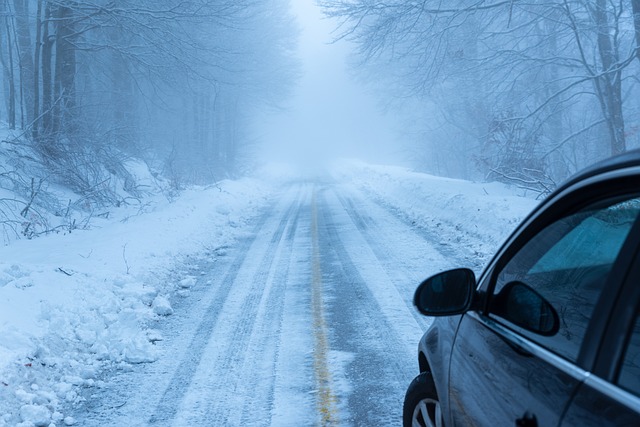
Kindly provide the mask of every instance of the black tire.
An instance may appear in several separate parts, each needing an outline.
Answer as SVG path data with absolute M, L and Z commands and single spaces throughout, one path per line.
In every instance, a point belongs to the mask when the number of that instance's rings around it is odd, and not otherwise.
M 430 372 L 423 372 L 414 379 L 409 386 L 406 393 L 403 408 L 403 427 L 443 427 L 444 425 L 440 404 L 432 377 Z

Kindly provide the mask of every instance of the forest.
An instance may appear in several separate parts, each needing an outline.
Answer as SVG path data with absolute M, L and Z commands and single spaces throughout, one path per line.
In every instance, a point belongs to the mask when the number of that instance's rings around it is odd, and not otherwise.
M 5 129 L 0 151 L 0 216 L 13 234 L 31 236 L 51 229 L 37 207 L 65 219 L 74 209 L 94 213 L 97 207 L 139 202 L 145 191 L 127 165 L 129 161 L 144 162 L 170 198 L 190 184 L 208 185 L 248 172 L 256 162 L 258 111 L 283 108 L 302 72 L 297 50 L 298 26 L 289 0 L 0 0 L 0 57 L 3 79 L 0 89 L 0 122 Z M 334 42 L 346 42 L 353 47 L 351 62 L 356 77 L 365 82 L 387 112 L 402 120 L 398 150 L 415 169 L 439 175 L 479 181 L 503 181 L 543 196 L 576 171 L 600 159 L 640 146 L 639 94 L 640 48 L 640 0 L 460 0 L 443 2 L 427 0 L 317 0 L 326 18 L 335 24 Z M 54 194 L 57 185 L 72 190 L 78 197 L 71 201 Z
M 640 135 L 638 78 L 640 69 L 640 0 L 478 0 L 435 1 L 423 0 L 321 0 L 325 13 L 338 20 L 337 38 L 351 40 L 357 46 L 356 63 L 363 74 L 387 100 L 389 110 L 403 110 L 407 116 L 406 136 L 413 142 L 409 151 L 423 170 L 438 174 L 477 180 L 500 180 L 545 194 L 576 171 L 596 161 L 640 146 Z
M 113 189 L 120 182 L 130 197 L 140 197 L 136 181 L 124 164 L 131 159 L 143 159 L 155 173 L 167 179 L 175 191 L 188 183 L 209 184 L 241 173 L 246 146 L 250 144 L 252 136 L 248 129 L 252 114 L 258 108 L 277 105 L 291 89 L 297 70 L 295 55 L 296 25 L 285 0 L 0 0 L 0 56 L 3 78 L 0 94 L 0 119 L 11 132 L 3 142 L 3 159 L 0 179 L 3 188 L 17 192 L 23 199 L 21 211 L 23 218 L 37 204 L 46 204 L 46 188 L 59 184 L 71 189 L 91 203 L 118 205 L 126 200 Z

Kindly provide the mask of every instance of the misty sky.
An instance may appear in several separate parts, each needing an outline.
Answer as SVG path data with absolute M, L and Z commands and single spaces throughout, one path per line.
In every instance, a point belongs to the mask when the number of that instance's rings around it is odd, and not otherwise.
M 380 111 L 378 101 L 366 86 L 354 78 L 347 62 L 351 45 L 344 41 L 331 43 L 334 23 L 323 16 L 313 0 L 294 0 L 292 6 L 300 27 L 299 54 L 302 61 L 302 76 L 293 96 L 286 105 L 287 111 L 270 114 L 265 121 L 265 128 L 261 132 L 262 137 L 267 143 L 268 152 L 274 153 L 277 160 L 300 162 L 306 166 L 321 164 L 323 160 L 339 157 L 355 157 L 377 162 L 390 162 L 392 157 L 399 157 L 397 145 L 393 144 L 395 123 Z

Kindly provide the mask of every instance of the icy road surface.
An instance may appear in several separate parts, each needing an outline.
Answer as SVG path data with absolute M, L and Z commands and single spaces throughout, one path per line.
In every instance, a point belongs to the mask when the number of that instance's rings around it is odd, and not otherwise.
M 412 293 L 425 274 L 466 261 L 452 258 L 451 249 L 429 241 L 429 236 L 351 187 L 334 184 L 299 183 L 288 187 L 258 219 L 241 241 L 216 260 L 200 261 L 184 267 L 199 280 L 190 286 L 190 296 L 171 300 L 176 314 L 158 325 L 164 339 L 156 343 L 161 353 L 157 362 L 132 366 L 129 372 L 116 372 L 103 389 L 87 388 L 86 402 L 72 411 L 78 425 L 97 426 L 170 425 L 174 426 L 319 425 L 400 425 L 403 394 L 417 371 L 416 345 L 429 320 L 418 315 L 411 303 Z

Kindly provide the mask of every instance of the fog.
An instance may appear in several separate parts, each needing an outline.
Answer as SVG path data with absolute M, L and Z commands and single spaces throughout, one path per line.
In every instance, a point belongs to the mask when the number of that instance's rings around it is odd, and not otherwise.
M 406 163 L 420 170 L 463 179 L 508 182 L 545 195 L 573 173 L 601 159 L 640 146 L 638 89 L 640 25 L 633 20 L 631 1 L 601 4 L 599 14 L 591 13 L 592 2 L 577 1 L 559 12 L 554 2 L 532 3 L 514 10 L 505 2 L 479 10 L 463 1 L 451 2 L 451 7 L 410 4 L 400 0 L 382 2 L 359 0 L 342 2 L 318 0 L 319 8 L 310 0 L 291 4 L 302 31 L 298 48 L 303 73 L 285 111 L 267 116 L 260 131 L 266 141 L 264 158 L 283 159 L 308 165 L 339 157 L 355 157 L 375 163 Z M 608 27 L 606 38 L 597 28 Z
M 136 181 L 126 167 L 127 158 L 141 160 L 178 191 L 190 184 L 210 184 L 226 178 L 237 178 L 266 162 L 289 162 L 314 170 L 336 157 L 358 158 L 372 163 L 405 164 L 425 172 L 470 180 L 509 182 L 545 194 L 576 171 L 607 156 L 640 147 L 640 48 L 640 21 L 634 20 L 632 1 L 598 2 L 599 13 L 592 13 L 593 1 L 576 0 L 559 9 L 557 0 L 525 3 L 497 2 L 479 9 L 474 2 L 452 1 L 440 6 L 403 0 L 213 0 L 189 2 L 166 0 L 61 2 L 28 0 L 0 3 L 4 38 L 0 38 L 0 66 L 5 77 L 0 89 L 0 122 L 30 153 L 24 156 L 44 167 L 43 182 L 52 177 L 86 196 L 107 203 L 121 203 L 108 184 L 114 177 L 127 183 Z M 31 171 L 17 171 L 18 176 L 34 177 Z M 30 193 L 29 177 L 20 186 Z
M 383 111 L 383 101 L 372 93 L 372 86 L 358 79 L 355 68 L 349 64 L 354 60 L 355 45 L 345 40 L 335 40 L 337 22 L 324 16 L 313 0 L 291 2 L 300 31 L 297 51 L 301 62 L 301 75 L 290 99 L 285 102 L 281 110 L 269 111 L 259 120 L 258 133 L 263 142 L 261 158 L 270 161 L 283 162 L 315 170 L 336 158 L 356 158 L 378 163 L 399 163 L 403 161 L 402 148 L 397 139 L 399 121 L 389 113 Z

